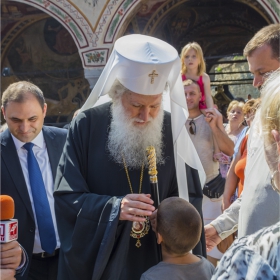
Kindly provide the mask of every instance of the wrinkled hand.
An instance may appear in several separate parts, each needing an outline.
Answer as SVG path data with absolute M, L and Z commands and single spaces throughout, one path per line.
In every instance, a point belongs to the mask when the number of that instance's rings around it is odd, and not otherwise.
M 150 221 L 152 228 L 152 229 L 156 234 L 157 222 L 157 210 L 158 212 L 157 208 L 152 214 L 150 217 Z
M 0 255 L 0 259 L 1 269 L 3 268 L 8 269 L 15 269 L 20 265 L 22 257 L 22 250 L 18 242 L 16 241 L 12 241 L 12 242 L 0 244 L 0 251 L 1 251 Z
M 205 119 L 207 123 L 208 123 L 211 128 L 218 127 L 219 127 L 219 123 L 222 124 L 223 122 L 222 114 L 216 109 L 214 108 L 208 108 L 210 109 L 205 109 Z
M 3 280 L 12 280 L 17 279 L 13 276 L 15 275 L 15 270 L 11 269 L 0 269 L 1 270 L 0 275 L 0 279 Z
M 151 195 L 149 194 L 128 194 L 122 199 L 121 206 L 120 220 L 124 220 L 140 222 L 144 222 L 145 220 L 146 219 L 142 216 L 146 216 L 150 217 L 155 209 L 153 205 L 154 201 L 150 199 Z
M 209 224 L 204 227 L 206 243 L 206 247 L 208 253 L 210 251 L 219 244 L 222 240 L 218 234 L 218 233 L 215 228 L 211 225 Z

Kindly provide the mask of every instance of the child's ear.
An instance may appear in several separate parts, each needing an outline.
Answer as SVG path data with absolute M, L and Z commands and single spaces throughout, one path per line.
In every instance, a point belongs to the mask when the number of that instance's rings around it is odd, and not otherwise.
M 157 232 L 156 234 L 157 236 L 157 243 L 160 244 L 161 244 L 163 240 L 161 234 Z

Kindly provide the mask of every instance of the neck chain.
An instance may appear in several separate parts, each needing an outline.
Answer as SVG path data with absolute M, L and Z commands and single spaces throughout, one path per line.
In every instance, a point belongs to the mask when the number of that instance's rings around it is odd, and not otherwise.
M 147 219 L 143 222 L 133 222 L 131 231 L 130 236 L 137 239 L 135 246 L 138 248 L 142 245 L 141 244 L 140 238 L 144 237 L 147 233 L 148 234 L 150 227 L 150 223 L 148 217 L 144 217 Z M 131 193 L 133 193 L 133 190 L 129 175 L 127 166 L 123 155 L 122 157 L 125 170 L 129 185 Z M 142 186 L 144 167 L 144 162 L 142 165 L 140 177 L 139 191 L 139 195 L 140 194 L 142 190 Z
M 125 170 L 129 185 L 131 193 L 133 193 L 133 190 L 129 175 L 128 170 L 124 157 L 122 155 L 123 161 L 123 162 Z M 139 189 L 139 194 L 141 193 L 142 189 L 143 174 L 144 168 L 144 162 L 142 165 L 140 178 Z

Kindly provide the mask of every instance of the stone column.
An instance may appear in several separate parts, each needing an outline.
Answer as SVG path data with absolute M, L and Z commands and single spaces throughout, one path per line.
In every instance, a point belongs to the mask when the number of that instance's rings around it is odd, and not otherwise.
M 105 67 L 97 67 L 99 68 L 88 69 L 84 69 L 84 75 L 85 77 L 88 81 L 90 85 L 90 89 L 92 89 L 96 83 L 102 72 L 104 68 Z

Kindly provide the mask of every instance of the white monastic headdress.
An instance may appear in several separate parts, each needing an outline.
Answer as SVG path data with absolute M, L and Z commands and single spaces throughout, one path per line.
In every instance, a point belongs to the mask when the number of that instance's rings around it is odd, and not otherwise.
M 168 85 L 168 89 L 166 93 L 170 98 L 172 128 L 176 169 L 180 197 L 188 200 L 188 192 L 186 176 L 185 163 L 198 170 L 202 186 L 204 186 L 206 176 L 198 155 L 186 129 L 185 124 L 188 117 L 188 112 L 181 75 L 180 74 L 181 63 L 176 49 L 167 43 L 154 37 L 134 34 L 125 36 L 120 38 L 116 41 L 111 55 L 101 75 L 81 110 L 82 111 L 101 103 L 96 101 L 102 96 L 109 92 L 115 79 L 119 80 L 121 84 L 133 92 L 141 94 L 152 95 L 163 93 L 166 87 L 166 82 Z

